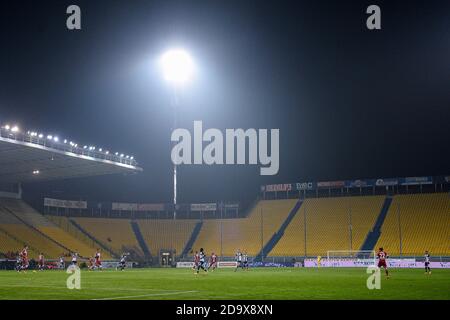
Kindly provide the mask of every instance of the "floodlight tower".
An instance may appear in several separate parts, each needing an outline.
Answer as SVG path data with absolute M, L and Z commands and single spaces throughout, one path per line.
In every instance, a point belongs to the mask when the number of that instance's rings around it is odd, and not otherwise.
M 174 120 L 173 121 L 173 129 L 177 129 L 177 118 L 179 103 L 179 93 L 183 86 L 191 80 L 194 72 L 194 65 L 189 53 L 182 49 L 172 49 L 163 54 L 160 60 L 160 64 L 164 78 L 169 84 L 171 88 L 171 105 L 173 109 Z M 174 209 L 173 216 L 176 220 L 177 192 L 177 165 L 174 163 L 173 170 L 173 199 Z

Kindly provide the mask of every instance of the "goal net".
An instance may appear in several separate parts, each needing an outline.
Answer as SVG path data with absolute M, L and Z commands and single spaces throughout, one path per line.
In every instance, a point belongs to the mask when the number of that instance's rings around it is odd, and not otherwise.
M 357 261 L 376 264 L 376 254 L 374 250 L 331 250 L 327 251 L 327 260 L 348 260 Z

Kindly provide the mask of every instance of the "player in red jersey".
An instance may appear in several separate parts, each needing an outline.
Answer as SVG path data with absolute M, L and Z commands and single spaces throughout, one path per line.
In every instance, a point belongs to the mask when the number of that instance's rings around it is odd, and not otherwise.
M 211 257 L 210 257 L 208 270 L 211 269 L 212 269 L 212 271 L 216 269 L 217 267 L 217 255 L 214 253 L 212 253 Z
M 377 252 L 378 264 L 378 268 L 384 267 L 387 278 L 389 278 L 389 274 L 386 259 L 390 256 L 388 256 L 387 252 L 384 251 L 382 247 L 380 247 L 378 253 Z
M 95 255 L 95 267 L 99 269 L 100 270 L 102 269 L 101 256 L 100 249 L 97 249 L 97 251 Z
M 38 267 L 39 271 L 43 271 L 45 267 L 44 257 L 43 253 L 40 253 L 38 257 Z
M 20 253 L 20 255 L 22 263 L 21 268 L 20 270 L 26 272 L 29 266 L 28 255 L 28 247 L 26 244 Z
M 200 261 L 200 257 L 197 250 L 196 252 L 195 250 L 194 259 L 194 263 L 193 270 L 196 271 Z

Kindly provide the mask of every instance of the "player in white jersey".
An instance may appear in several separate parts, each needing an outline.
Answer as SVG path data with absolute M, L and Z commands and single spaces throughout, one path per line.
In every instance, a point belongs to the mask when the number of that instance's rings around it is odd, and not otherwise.
M 71 265 L 77 265 L 78 255 L 78 253 L 77 252 L 73 252 L 72 255 Z
M 200 268 L 203 269 L 207 274 L 208 270 L 206 264 L 206 256 L 203 248 L 201 248 L 199 254 L 199 263 L 197 267 L 197 275 L 199 272 Z
M 248 270 L 248 256 L 247 252 L 243 252 L 245 253 L 242 256 L 242 267 L 244 270 Z
M 60 269 L 64 269 L 65 267 L 64 254 L 60 256 L 59 261 L 59 267 Z
M 126 266 L 126 259 L 129 255 L 129 253 L 123 253 L 120 259 L 120 261 L 116 269 L 119 270 L 124 271 L 124 270 Z
M 430 263 L 430 255 L 428 251 L 425 251 L 424 258 L 425 270 L 425 274 L 431 274 L 431 268 L 429 267 Z
M 242 254 L 239 248 L 236 253 L 235 257 L 237 264 L 235 269 L 235 273 L 236 272 L 238 268 L 242 267 Z

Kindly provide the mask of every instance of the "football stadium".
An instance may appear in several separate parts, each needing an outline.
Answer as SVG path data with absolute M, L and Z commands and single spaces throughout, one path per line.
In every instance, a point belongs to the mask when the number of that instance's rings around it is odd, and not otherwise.
M 31 4 L 28 10 L 11 1 L 4 29 L 8 49 L 1 54 L 0 129 L 0 300 L 260 300 L 259 311 L 272 313 L 268 300 L 450 300 L 450 146 L 448 71 L 431 63 L 444 59 L 437 47 L 427 59 L 419 45 L 440 35 L 442 24 L 426 25 L 431 38 L 420 35 L 415 42 L 401 43 L 396 50 L 406 56 L 401 59 L 390 51 L 394 41 L 410 32 L 390 19 L 402 7 L 391 3 L 380 9 L 387 11 L 386 29 L 369 28 L 367 6 L 350 3 L 298 4 L 304 13 L 294 13 L 293 7 L 276 9 L 277 20 L 272 21 L 275 4 L 262 9 L 270 27 L 255 18 L 249 5 L 205 4 L 204 11 L 194 5 L 140 1 L 133 5 L 113 3 L 108 11 L 112 20 L 100 17 L 100 3 L 80 1 L 78 5 L 43 0 L 41 8 Z M 337 30 L 318 32 L 316 28 L 323 6 L 330 6 L 349 19 L 330 18 L 323 27 L 337 25 Z M 381 45 L 380 58 L 372 65 L 360 56 L 371 52 Z M 301 48 L 281 39 L 284 32 L 304 40 Z M 441 21 L 443 14 L 422 16 L 413 10 L 417 19 Z M 372 102 L 366 99 L 374 85 L 379 92 Z M 39 22 L 39 15 L 48 15 L 48 22 Z M 189 50 L 178 46 L 192 40 Z M 299 23 L 305 30 L 286 28 Z M 40 13 L 26 23 L 31 11 Z M 438 12 L 444 12 L 438 3 L 432 7 Z M 394 24 L 396 34 L 388 38 Z M 247 56 L 260 51 L 253 60 Z M 373 77 L 366 85 L 362 79 Z M 395 59 L 395 68 L 387 59 Z M 120 27 L 111 22 L 118 18 Z

